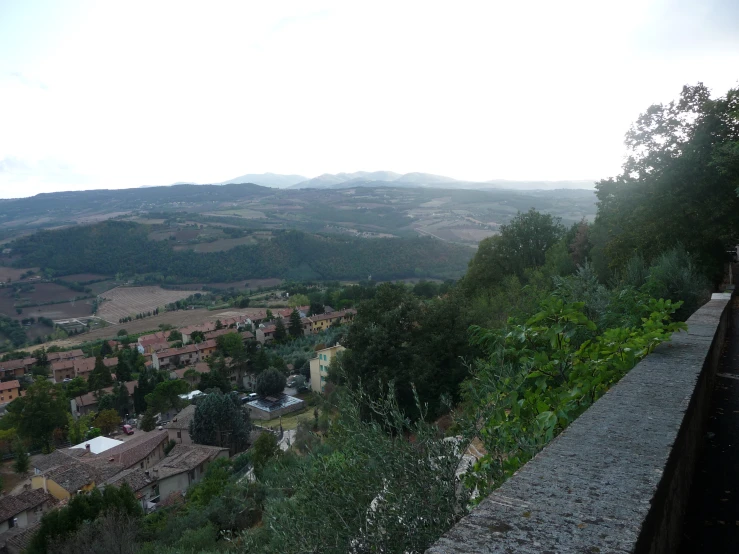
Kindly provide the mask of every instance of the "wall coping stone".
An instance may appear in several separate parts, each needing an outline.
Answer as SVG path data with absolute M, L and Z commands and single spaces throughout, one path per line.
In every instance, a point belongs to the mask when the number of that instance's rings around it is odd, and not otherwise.
M 427 550 L 427 554 L 492 553 L 548 554 L 571 553 L 611 554 L 624 553 L 666 553 L 676 551 L 696 458 L 705 422 L 707 404 L 726 330 L 731 294 L 714 294 L 711 300 L 689 318 L 687 332 L 676 333 L 669 342 L 661 344 L 538 454 Z

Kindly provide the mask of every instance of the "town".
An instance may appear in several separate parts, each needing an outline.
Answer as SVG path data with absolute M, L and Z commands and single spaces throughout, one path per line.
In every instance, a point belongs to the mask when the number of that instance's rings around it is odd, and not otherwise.
M 334 310 L 330 305 L 321 306 L 321 313 L 311 313 L 311 305 L 280 309 L 248 308 L 233 312 L 232 316 L 137 336 L 134 341 L 127 335 L 103 341 L 94 349 L 49 350 L 41 349 L 0 362 L 0 424 L 12 420 L 18 425 L 30 425 L 16 418 L 12 403 L 61 396 L 69 402 L 59 423 L 40 452 L 29 458 L 18 435 L 11 439 L 14 429 L 5 432 L 6 452 L 11 444 L 21 479 L 11 492 L 0 499 L 0 547 L 11 553 L 23 552 L 45 512 L 63 507 L 78 494 L 125 484 L 134 494 L 145 514 L 181 500 L 191 486 L 199 482 L 213 461 L 230 458 L 251 447 L 263 433 L 273 435 L 280 449 L 288 449 L 296 430 L 283 431 L 282 417 L 306 411 L 305 399 L 325 391 L 330 363 L 344 348 L 336 342 L 328 345 L 320 341 L 335 337 L 342 326 L 352 323 L 356 309 Z M 234 395 L 238 406 L 235 413 L 248 433 L 237 441 L 219 438 L 213 441 L 191 432 L 199 401 L 214 391 Z M 273 347 L 299 338 L 311 344 L 312 358 L 307 358 L 297 367 L 269 357 Z

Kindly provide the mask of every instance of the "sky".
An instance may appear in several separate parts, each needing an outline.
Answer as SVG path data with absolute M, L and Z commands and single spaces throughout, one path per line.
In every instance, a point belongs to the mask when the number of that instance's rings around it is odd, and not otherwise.
M 0 198 L 26 197 L 41 192 L 164 185 L 180 181 L 207 183 L 224 181 L 248 173 L 293 173 L 312 177 L 325 173 L 364 171 L 426 172 L 467 180 L 596 180 L 618 174 L 626 153 L 623 138 L 630 125 L 649 105 L 675 99 L 684 85 L 704 82 L 718 97 L 739 83 L 739 3 L 734 0 L 506 1 L 337 1 L 225 2 L 0 0 Z

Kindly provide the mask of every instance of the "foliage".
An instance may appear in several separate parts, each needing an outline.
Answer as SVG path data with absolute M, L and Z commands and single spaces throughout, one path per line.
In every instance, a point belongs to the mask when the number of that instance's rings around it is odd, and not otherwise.
M 136 518 L 140 518 L 142 514 L 141 505 L 128 485 L 124 484 L 119 488 L 110 485 L 105 487 L 104 492 L 96 488 L 85 494 L 78 494 L 71 498 L 66 506 L 47 512 L 41 519 L 40 527 L 33 537 L 26 551 L 29 554 L 46 554 L 54 543 L 64 540 L 74 533 L 86 521 L 93 521 L 102 513 L 113 511 Z
M 258 375 L 256 383 L 256 392 L 261 396 L 272 396 L 281 394 L 285 387 L 286 383 L 286 376 L 274 368 L 269 368 Z
M 88 378 L 88 384 L 89 390 L 94 391 L 111 386 L 114 383 L 110 369 L 104 364 L 102 357 L 98 356 L 95 361 L 95 365 Z
M 275 325 L 275 330 L 273 335 L 275 342 L 280 343 L 284 342 L 287 337 L 287 332 L 282 318 L 277 318 Z
M 700 83 L 695 86 L 684 86 L 678 101 L 651 106 L 632 126 L 626 137 L 629 154 L 620 176 L 600 181 L 596 186 L 599 203 L 595 227 L 594 253 L 614 269 L 623 268 L 632 255 L 637 252 L 648 261 L 680 243 L 699 260 L 699 266 L 712 277 L 719 278 L 722 273 L 722 264 L 727 260 L 725 251 L 739 242 L 739 226 L 736 214 L 739 209 L 739 199 L 734 193 L 739 175 L 739 156 L 735 155 L 739 141 L 739 89 L 732 89 L 725 96 L 712 99 L 707 87 Z
M 472 327 L 472 340 L 485 351 L 486 357 L 477 360 L 471 378 L 464 385 L 466 401 L 472 412 L 467 417 L 469 436 L 480 436 L 488 453 L 475 465 L 475 470 L 468 478 L 471 484 L 484 493 L 501 483 L 594 402 L 658 344 L 669 338 L 672 332 L 685 328 L 685 324 L 670 322 L 671 315 L 682 305 L 668 300 L 649 299 L 639 304 L 638 309 L 642 316 L 640 324 L 633 327 L 610 328 L 597 333 L 597 327 L 584 313 L 584 302 L 568 303 L 554 295 L 541 303 L 541 310 L 522 324 L 512 323 L 500 331 Z
M 145 399 L 148 407 L 156 413 L 166 412 L 171 409 L 179 409 L 186 403 L 179 396 L 190 392 L 190 387 L 187 382 L 177 379 L 168 380 L 158 383 L 152 392 L 146 395 Z
M 242 406 L 236 393 L 225 394 L 211 393 L 199 398 L 197 402 L 194 416 L 191 422 L 189 431 L 192 438 L 195 443 L 214 446 L 227 447 L 233 452 L 239 452 L 245 448 L 249 437 L 250 426 L 248 413 Z
M 92 424 L 100 428 L 102 433 L 106 435 L 118 428 L 121 423 L 121 419 L 117 411 L 112 409 L 100 411 Z
M 301 319 L 299 312 L 294 308 L 290 315 L 289 322 L 288 331 L 291 338 L 297 338 L 303 336 L 303 330 L 302 326 Z
M 26 446 L 20 437 L 16 437 L 13 443 L 13 451 L 14 455 L 13 470 L 18 474 L 25 474 L 30 468 L 30 458 Z
M 342 402 L 336 424 L 332 427 L 328 444 L 302 459 L 291 455 L 280 457 L 264 470 L 264 481 L 271 493 L 266 500 L 262 525 L 243 535 L 246 550 L 270 553 L 321 552 L 327 554 L 353 552 L 422 552 L 464 514 L 467 496 L 457 492 L 455 473 L 460 459 L 461 447 L 455 442 L 442 440 L 434 426 L 421 419 L 411 425 L 400 410 L 392 393 L 376 401 L 366 397 L 346 397 Z M 377 418 L 370 422 L 363 421 L 359 411 L 359 405 L 370 405 Z
M 234 357 L 239 357 L 244 355 L 244 347 L 242 338 L 237 332 L 233 332 L 216 337 L 216 343 L 218 348 L 225 356 Z
M 41 446 L 47 452 L 51 450 L 52 433 L 57 428 L 63 428 L 67 422 L 68 403 L 63 393 L 47 380 L 39 377 L 27 390 L 25 396 L 13 400 L 6 408 L 7 414 L 2 419 L 2 428 L 15 428 L 20 436 L 35 445 Z
M 153 409 L 149 408 L 145 412 L 141 422 L 140 426 L 142 430 L 147 432 L 153 430 L 156 426 L 155 413 Z
M 262 432 L 254 443 L 252 447 L 249 451 L 251 462 L 258 475 L 268 462 L 280 454 L 280 451 L 277 439 L 273 433 L 269 432 Z

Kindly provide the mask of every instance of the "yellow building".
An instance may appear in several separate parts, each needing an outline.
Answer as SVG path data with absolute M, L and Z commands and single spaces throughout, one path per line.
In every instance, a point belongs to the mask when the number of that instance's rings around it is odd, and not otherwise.
M 333 358 L 340 352 L 346 349 L 342 346 L 338 344 L 337 345 L 317 351 L 317 357 L 310 360 L 311 389 L 315 392 L 321 393 L 325 390 L 325 385 L 328 375 L 328 369 Z
M 20 396 L 20 384 L 18 380 L 13 380 L 0 383 L 0 404 L 4 404 L 12 401 Z

